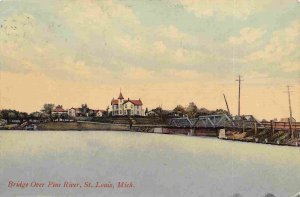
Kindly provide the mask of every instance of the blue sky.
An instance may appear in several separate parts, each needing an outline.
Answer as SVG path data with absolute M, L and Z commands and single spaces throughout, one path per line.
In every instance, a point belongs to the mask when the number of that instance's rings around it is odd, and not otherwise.
M 240 73 L 245 80 L 243 85 L 245 92 L 242 97 L 244 113 L 249 113 L 268 118 L 286 116 L 286 96 L 283 92 L 287 83 L 294 86 L 294 107 L 299 108 L 300 52 L 299 54 L 300 3 L 294 0 L 236 1 L 232 0 L 198 1 L 191 0 L 141 1 L 96 1 L 92 0 L 82 1 L 17 1 L 1 0 L 0 5 L 0 41 L 1 107 L 17 107 L 26 111 L 37 110 L 36 104 L 41 105 L 45 102 L 61 103 L 68 107 L 86 102 L 97 108 L 106 108 L 111 98 L 117 96 L 120 88 L 130 97 L 141 97 L 149 108 L 161 105 L 171 109 L 178 104 L 184 105 L 193 100 L 199 107 L 216 108 L 225 108 L 221 93 L 226 92 L 232 104 L 232 111 L 236 110 L 236 78 Z M 18 84 L 18 80 L 26 86 L 37 86 L 39 93 L 26 89 L 30 92 L 23 100 L 15 98 L 25 94 Z M 262 110 L 261 106 L 269 105 L 271 109 Z M 257 96 L 269 92 L 264 98 Z M 295 111 L 296 115 L 300 118 L 299 112 Z

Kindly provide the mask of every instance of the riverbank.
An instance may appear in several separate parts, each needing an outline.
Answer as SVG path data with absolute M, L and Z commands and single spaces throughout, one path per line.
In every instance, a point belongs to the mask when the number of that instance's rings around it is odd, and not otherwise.
M 237 141 L 253 143 L 257 143 L 277 145 L 296 146 L 300 146 L 300 139 L 291 139 L 290 135 L 286 132 L 276 132 L 273 136 L 269 133 L 263 132 L 259 132 L 255 135 L 251 132 L 242 132 L 226 131 L 223 136 L 220 137 L 218 130 L 197 129 L 181 128 L 176 128 L 168 127 L 165 125 L 134 125 L 130 128 L 129 124 L 102 123 L 97 122 L 81 121 L 76 122 L 50 122 L 40 123 L 36 124 L 36 130 L 47 131 L 111 131 L 127 131 L 149 133 L 167 134 L 174 135 L 182 135 L 199 136 L 212 137 L 227 140 Z M 13 126 L 6 127 L 5 130 L 14 130 Z
M 55 130 L 59 131 L 60 130 L 64 131 L 71 130 L 85 131 L 90 130 L 109 130 L 124 131 L 128 131 L 130 130 L 129 125 L 121 124 L 102 123 L 94 122 L 87 122 L 81 121 L 83 122 L 77 121 L 79 122 L 53 122 L 41 123 L 37 124 L 37 130 L 48 130 L 52 131 Z
M 300 139 L 296 138 L 292 139 L 289 133 L 283 131 L 279 131 L 272 135 L 267 134 L 269 133 L 261 132 L 256 135 L 252 135 L 251 132 L 237 132 L 227 131 L 225 136 L 222 136 L 221 139 L 235 141 L 265 144 L 275 145 L 288 146 L 300 146 Z

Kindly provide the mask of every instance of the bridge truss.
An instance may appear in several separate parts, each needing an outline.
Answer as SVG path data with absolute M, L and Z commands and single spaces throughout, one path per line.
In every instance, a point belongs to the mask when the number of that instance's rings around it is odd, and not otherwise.
M 214 115 L 200 116 L 197 118 L 189 119 L 188 117 L 178 118 L 174 118 L 170 120 L 169 124 L 170 126 L 179 127 L 200 128 L 223 128 L 227 127 L 248 128 L 253 128 L 255 123 L 258 126 L 262 126 L 253 116 L 249 115 L 242 116 L 238 117 L 233 117 L 226 114 L 221 114 L 217 115 Z

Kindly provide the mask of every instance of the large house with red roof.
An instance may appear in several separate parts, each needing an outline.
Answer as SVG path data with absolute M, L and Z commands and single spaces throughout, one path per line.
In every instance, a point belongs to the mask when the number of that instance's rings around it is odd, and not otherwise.
M 143 107 L 143 103 L 142 103 L 141 99 L 136 100 L 130 99 L 124 99 L 124 98 L 121 92 L 120 93 L 118 99 L 114 99 L 114 97 L 111 101 L 111 108 L 112 116 L 123 116 L 132 115 L 145 116 L 145 113 L 142 107 Z
M 68 113 L 68 111 L 64 109 L 62 105 L 58 105 L 55 107 L 56 108 L 52 110 L 51 114 L 61 114 Z

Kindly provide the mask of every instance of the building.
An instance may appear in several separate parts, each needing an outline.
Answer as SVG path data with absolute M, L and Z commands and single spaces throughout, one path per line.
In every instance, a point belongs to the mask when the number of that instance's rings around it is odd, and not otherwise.
M 102 117 L 104 112 L 106 111 L 104 110 L 93 110 L 95 115 L 95 117 Z
M 81 109 L 83 108 L 75 108 L 73 107 L 68 110 L 68 115 L 71 117 L 78 117 L 82 116 L 82 111 Z M 91 115 L 89 114 L 93 114 L 94 117 L 102 117 L 104 112 L 106 111 L 102 110 L 97 109 L 97 110 L 92 109 L 88 109 L 88 111 L 85 116 L 87 117 Z
M 63 106 L 61 105 L 57 105 L 53 111 L 52 110 L 51 114 L 61 114 L 68 113 L 68 110 L 63 109 Z
M 75 108 L 73 107 L 68 110 L 68 115 L 71 117 L 76 117 L 80 116 L 80 112 L 81 114 L 80 109 L 81 108 Z
M 131 98 L 125 99 L 124 98 L 121 92 L 120 93 L 118 99 L 114 99 L 114 97 L 111 101 L 111 110 L 112 116 L 125 116 L 130 115 L 145 116 L 145 113 L 143 109 L 143 104 L 141 100 L 142 99 L 135 100 L 129 99 Z
M 281 117 L 280 122 L 289 122 L 289 118 L 282 118 Z M 295 118 L 292 117 L 291 120 L 292 123 L 296 122 Z

